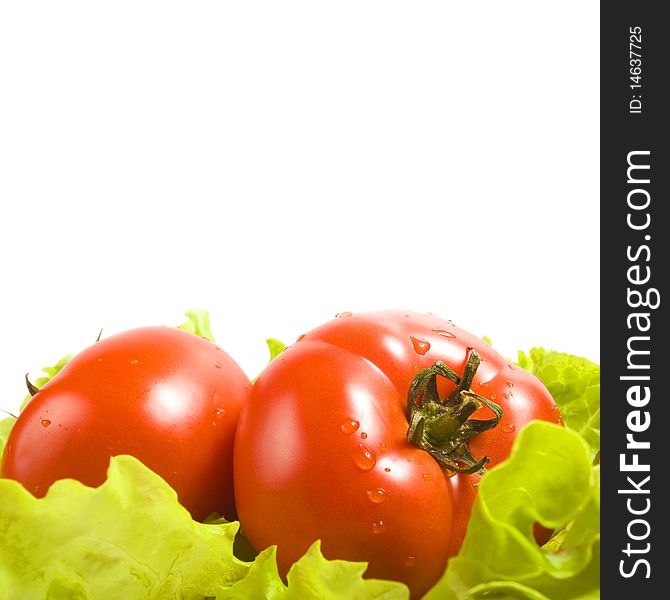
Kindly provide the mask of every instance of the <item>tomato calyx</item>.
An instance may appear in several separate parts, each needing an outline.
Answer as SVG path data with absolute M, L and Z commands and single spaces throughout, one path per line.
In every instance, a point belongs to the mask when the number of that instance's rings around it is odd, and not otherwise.
M 28 372 L 25 375 L 25 383 L 30 396 L 32 397 L 40 390 L 30 381 Z
M 461 377 L 442 361 L 438 361 L 432 366 L 417 373 L 410 386 L 408 394 L 408 413 L 409 425 L 407 436 L 410 442 L 429 453 L 437 462 L 451 471 L 469 474 L 483 471 L 489 457 L 485 456 L 478 460 L 470 453 L 467 444 L 475 436 L 498 425 L 503 413 L 502 408 L 492 401 L 474 392 L 470 388 L 481 359 L 475 349 L 469 347 L 467 360 Z M 437 380 L 438 375 L 446 378 L 457 385 L 445 400 L 441 400 L 438 393 Z M 487 407 L 495 414 L 493 418 L 484 420 L 468 418 L 483 405 Z

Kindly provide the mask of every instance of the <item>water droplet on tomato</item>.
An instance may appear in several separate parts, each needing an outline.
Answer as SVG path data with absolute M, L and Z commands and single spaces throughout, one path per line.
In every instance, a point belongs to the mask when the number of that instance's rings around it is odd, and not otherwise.
M 423 473 L 422 476 L 424 480 L 428 480 L 430 477 L 431 476 L 427 473 Z
M 368 497 L 370 501 L 376 504 L 382 503 L 385 499 L 386 491 L 382 488 L 378 488 L 374 490 L 369 490 L 366 492 Z
M 219 420 L 220 420 L 224 418 L 226 412 L 224 408 L 219 408 L 215 410 L 216 419 Z
M 103 362 L 103 358 L 101 357 L 97 359 L 98 364 L 99 363 Z
M 300 341 L 305 338 L 305 334 L 300 334 L 302 335 L 299 335 L 297 339 L 296 340 L 296 341 Z
M 380 534 L 385 532 L 386 528 L 386 526 L 382 520 L 379 520 L 372 523 L 372 530 L 374 534 Z
M 369 435 L 365 432 L 361 432 L 360 436 L 362 440 L 363 439 L 366 439 L 368 436 Z
M 515 425 L 513 424 L 508 424 L 504 426 L 503 425 L 502 430 L 507 433 L 511 433 L 515 431 Z
M 506 380 L 506 385 L 510 388 L 514 387 L 512 382 L 508 380 L 507 382 Z
M 348 435 L 352 434 L 358 430 L 360 423 L 358 420 L 349 417 L 342 422 L 341 427 L 342 432 Z
M 515 370 L 516 368 L 516 366 L 511 363 L 508 363 L 507 365 L 510 370 Z
M 376 455 L 372 450 L 365 445 L 361 443 L 355 451 L 353 457 L 355 464 L 363 470 L 370 470 L 376 465 Z
M 411 567 L 415 566 L 416 562 L 416 556 L 412 555 L 409 555 L 404 561 L 404 565 L 408 567 Z
M 47 426 L 48 428 L 51 424 L 51 421 L 48 419 L 42 419 L 41 421 L 41 425 L 46 428 Z
M 388 473 L 389 471 L 390 473 L 391 469 L 387 467 L 383 469 L 385 470 L 384 471 Z
M 348 311 L 344 311 L 336 314 L 336 318 L 350 317 L 353 316 L 353 312 Z
M 222 368 L 223 364 L 221 361 L 215 361 L 214 364 L 214 366 L 218 369 Z
M 132 359 L 130 362 L 131 365 L 135 365 L 139 364 L 139 360 L 137 359 Z
M 410 340 L 412 341 L 413 347 L 416 352 L 421 355 L 425 355 L 429 351 L 431 346 L 429 342 L 425 340 L 420 339 L 410 336 Z
M 443 337 L 450 338 L 455 338 L 455 335 L 448 331 L 443 329 L 436 328 L 432 330 L 432 331 L 438 335 Z
M 383 442 L 379 444 L 379 449 L 381 453 L 386 452 L 388 449 L 388 447 L 386 443 Z

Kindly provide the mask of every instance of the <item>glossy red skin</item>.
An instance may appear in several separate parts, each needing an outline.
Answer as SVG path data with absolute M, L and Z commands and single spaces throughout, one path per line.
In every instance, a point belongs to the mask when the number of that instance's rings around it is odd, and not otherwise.
M 464 531 L 474 495 L 467 496 L 468 507 L 456 504 L 451 480 L 429 454 L 407 442 L 407 390 L 416 373 L 442 359 L 459 374 L 465 365 L 468 347 L 475 347 L 483 359 L 471 389 L 493 398 L 506 410 L 499 429 L 482 434 L 472 451 L 479 457 L 485 450 L 494 465 L 508 456 L 516 431 L 532 419 L 558 420 L 553 401 L 541 382 L 522 369 L 515 368 L 480 339 L 433 315 L 384 310 L 337 318 L 306 334 L 277 358 L 259 377 L 240 419 L 235 444 L 235 489 L 237 508 L 243 529 L 257 550 L 277 543 L 280 572 L 285 573 L 315 539 L 321 539 L 325 557 L 369 561 L 367 576 L 403 580 L 416 598 L 437 582 L 455 548 L 452 544 L 452 530 Z M 377 456 L 373 468 L 360 468 L 361 443 Z M 361 423 L 355 433 L 342 432 L 342 425 L 352 418 Z M 373 502 L 368 496 L 380 488 L 384 489 L 383 502 Z M 442 383 L 443 393 L 451 387 Z
M 104 482 L 111 455 L 132 454 L 164 478 L 177 491 L 180 501 L 196 519 L 202 519 L 214 511 L 233 519 L 235 515 L 232 485 L 232 454 L 235 430 L 241 409 L 248 396 L 250 385 L 249 379 L 229 355 L 209 341 L 191 333 L 168 327 L 149 327 L 127 331 L 100 341 L 75 356 L 56 377 L 44 386 L 31 400 L 20 415 L 11 432 L 2 459 L 0 476 L 18 480 L 37 497 L 43 496 L 54 481 L 64 478 L 74 478 L 90 486 L 97 486 Z

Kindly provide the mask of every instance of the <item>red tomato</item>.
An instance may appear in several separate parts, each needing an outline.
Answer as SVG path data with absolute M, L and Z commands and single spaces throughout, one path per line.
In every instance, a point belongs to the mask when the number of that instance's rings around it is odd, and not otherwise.
M 403 580 L 416 598 L 430 588 L 443 573 L 448 557 L 457 550 L 452 546 L 452 531 L 464 531 L 474 494 L 456 494 L 448 473 L 431 454 L 408 441 L 408 389 L 416 374 L 441 360 L 461 376 L 472 347 L 482 358 L 470 389 L 497 402 L 504 410 L 500 425 L 475 437 L 470 446 L 478 459 L 486 453 L 494 465 L 508 456 L 516 431 L 531 419 L 559 420 L 553 400 L 542 384 L 533 375 L 512 365 L 480 339 L 435 316 L 391 311 L 352 315 L 348 313 L 306 334 L 271 363 L 257 380 L 241 416 L 236 437 L 234 463 L 236 504 L 243 530 L 257 550 L 277 543 L 279 564 L 282 574 L 318 538 L 327 557 L 370 562 L 367 576 Z M 446 380 L 438 386 L 443 395 L 451 393 L 457 385 Z M 474 413 L 478 418 L 489 419 L 492 412 L 484 408 Z
M 234 434 L 240 411 L 249 393 L 249 379 L 231 357 L 208 340 L 175 328 L 150 327 L 131 330 L 100 341 L 74 357 L 57 376 L 36 393 L 20 415 L 11 432 L 2 459 L 1 476 L 18 480 L 37 497 L 43 496 L 54 481 L 63 478 L 74 478 L 90 486 L 97 486 L 104 481 L 111 455 L 132 454 L 164 478 L 177 492 L 181 503 L 199 520 L 216 511 L 232 519 L 235 515 L 232 482 L 232 457 Z

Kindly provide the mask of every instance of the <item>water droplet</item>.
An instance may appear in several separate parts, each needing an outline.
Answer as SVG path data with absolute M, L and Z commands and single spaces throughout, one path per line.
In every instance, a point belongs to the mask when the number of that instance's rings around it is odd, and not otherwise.
M 349 311 L 344 311 L 336 314 L 336 318 L 350 317 L 353 316 L 353 313 Z
M 384 471 L 388 473 L 389 471 L 390 473 L 391 469 L 387 467 L 383 469 L 385 470 Z
M 376 455 L 372 450 L 365 445 L 361 443 L 355 451 L 353 457 L 355 464 L 361 469 L 366 471 L 372 469 L 376 463 Z
M 360 436 L 362 440 L 363 439 L 366 439 L 368 436 L 369 435 L 365 432 L 361 432 Z
M 45 428 L 50 426 L 51 425 L 51 421 L 48 419 L 42 419 L 41 421 L 41 425 Z
M 448 338 L 455 338 L 455 335 L 448 331 L 443 329 L 436 328 L 432 330 L 432 331 L 438 335 Z
M 101 357 L 97 359 L 98 364 L 99 363 L 103 362 L 103 358 Z
M 516 368 L 516 366 L 511 363 L 508 363 L 507 365 L 510 370 L 515 370 Z
M 404 561 L 404 565 L 408 567 L 411 567 L 415 566 L 416 562 L 416 556 L 412 555 L 409 555 Z
M 218 420 L 220 420 L 224 418 L 226 412 L 224 408 L 217 408 L 215 413 L 217 421 Z
M 373 503 L 377 504 L 381 503 L 385 500 L 385 496 L 386 492 L 383 488 L 378 488 L 374 490 L 369 490 L 366 492 L 368 497 Z
M 342 432 L 348 435 L 352 434 L 357 431 L 360 425 L 359 421 L 353 418 L 349 417 L 342 422 L 341 427 Z
M 491 393 L 490 395 L 490 399 L 493 400 L 495 400 L 497 396 L 497 394 L 495 393 Z
M 425 340 L 420 339 L 410 336 L 414 349 L 417 353 L 421 355 L 425 355 L 429 351 L 431 346 L 429 342 Z
M 215 363 L 214 361 L 214 366 L 218 369 L 222 368 L 223 364 L 221 361 L 216 361 Z
M 380 534 L 385 532 L 386 528 L 386 526 L 382 520 L 379 520 L 372 523 L 372 530 L 374 534 Z
M 431 476 L 427 473 L 423 473 L 422 476 L 424 480 L 428 480 L 430 477 Z
M 131 365 L 135 365 L 139 364 L 139 360 L 137 359 L 132 359 L 130 362 Z
M 508 424 L 504 426 L 503 425 L 502 429 L 504 432 L 511 433 L 515 431 L 515 425 L 513 424 Z
M 305 334 L 300 334 L 302 335 L 299 335 L 296 341 L 300 341 L 305 338 Z
M 379 449 L 381 453 L 386 452 L 388 449 L 388 447 L 386 443 L 383 442 L 379 444 Z

